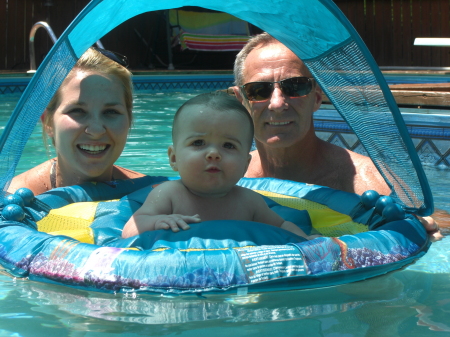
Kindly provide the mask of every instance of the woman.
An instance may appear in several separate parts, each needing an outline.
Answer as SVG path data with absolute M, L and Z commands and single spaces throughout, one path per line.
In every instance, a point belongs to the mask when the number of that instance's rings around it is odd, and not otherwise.
M 15 177 L 12 181 L 8 191 L 13 192 L 19 188 L 26 187 L 30 189 L 37 195 L 54 188 L 79 184 L 90 181 L 94 182 L 113 181 L 119 179 L 141 178 L 142 174 L 114 165 L 124 149 L 132 119 L 132 88 L 131 73 L 122 65 L 118 63 L 127 59 L 117 59 L 117 54 L 103 50 L 91 48 L 81 57 L 55 94 L 41 118 L 45 134 L 50 137 L 55 148 L 57 156 Z

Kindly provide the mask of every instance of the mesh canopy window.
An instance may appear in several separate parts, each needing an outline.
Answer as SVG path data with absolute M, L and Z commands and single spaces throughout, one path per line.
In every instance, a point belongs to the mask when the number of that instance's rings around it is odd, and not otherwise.
M 401 134 L 376 79 L 367 62 L 354 41 L 350 41 L 349 43 L 321 58 L 305 62 L 319 82 L 336 107 L 358 137 L 380 172 L 393 190 L 393 196 L 400 200 L 409 208 L 425 208 L 423 191 L 418 181 L 418 176 L 411 162 L 408 151 Z

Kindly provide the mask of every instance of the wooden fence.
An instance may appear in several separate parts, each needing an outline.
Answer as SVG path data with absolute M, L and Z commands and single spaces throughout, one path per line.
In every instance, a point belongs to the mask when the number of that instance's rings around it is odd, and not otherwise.
M 450 37 L 450 0 L 334 0 L 359 33 L 380 66 L 442 67 L 450 65 L 450 47 L 433 47 L 413 46 L 415 37 Z M 29 33 L 33 24 L 39 21 L 48 21 L 58 38 L 67 26 L 86 5 L 90 0 L 0 0 L 0 70 L 21 71 L 29 69 Z M 168 59 L 163 14 L 153 12 L 143 14 L 129 20 L 106 35 L 102 40 L 106 48 L 128 55 L 131 69 L 144 68 L 151 62 L 158 63 L 153 56 L 158 55 L 163 61 Z M 200 69 L 214 68 L 231 69 L 234 54 L 220 53 L 212 59 L 207 53 L 181 52 L 174 48 L 174 62 L 182 63 L 191 58 L 198 57 L 190 66 Z M 39 65 L 53 44 L 44 29 L 38 29 L 35 38 L 36 62 Z M 136 31 L 140 34 L 152 50 L 147 47 Z M 209 60 L 214 60 L 214 64 Z
M 358 32 L 380 66 L 408 66 L 415 67 L 422 66 L 445 67 L 450 66 L 450 47 L 437 47 L 413 46 L 415 37 L 450 37 L 450 0 L 334 0 Z

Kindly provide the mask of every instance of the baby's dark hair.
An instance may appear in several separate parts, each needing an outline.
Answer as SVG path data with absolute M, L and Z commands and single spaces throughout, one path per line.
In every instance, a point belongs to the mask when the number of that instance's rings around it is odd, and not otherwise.
M 195 105 L 200 105 L 215 109 L 218 111 L 234 111 L 244 116 L 249 121 L 250 135 L 249 144 L 251 145 L 253 140 L 254 130 L 253 121 L 250 115 L 245 107 L 237 100 L 235 96 L 229 95 L 228 93 L 221 91 L 217 91 L 215 92 L 205 93 L 194 97 L 184 103 L 177 111 L 174 117 L 173 123 L 172 134 L 172 138 L 174 141 L 174 136 L 176 132 L 176 126 L 177 120 L 185 107 Z

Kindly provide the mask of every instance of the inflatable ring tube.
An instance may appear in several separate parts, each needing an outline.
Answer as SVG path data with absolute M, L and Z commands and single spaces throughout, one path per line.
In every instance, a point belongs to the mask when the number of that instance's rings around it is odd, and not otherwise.
M 141 205 L 152 186 L 168 179 L 161 177 L 147 177 L 122 182 L 112 186 L 104 184 L 88 184 L 56 189 L 37 196 L 35 202 L 26 209 L 26 220 L 22 222 L 1 220 L 0 225 L 0 264 L 9 275 L 89 290 L 111 292 L 136 291 L 171 294 L 236 292 L 240 293 L 325 287 L 361 280 L 391 272 L 412 263 L 427 251 L 429 242 L 424 229 L 412 214 L 402 220 L 387 222 L 372 209 L 365 209 L 357 195 L 322 187 L 268 178 L 260 179 L 242 179 L 239 184 L 253 189 L 266 196 L 270 207 L 307 230 L 322 232 L 340 232 L 339 236 L 325 236 L 309 241 L 276 227 L 258 223 L 239 221 L 210 221 L 192 225 L 190 230 L 177 233 L 162 230 L 144 233 L 135 237 L 121 240 L 121 230 L 132 213 Z M 35 230 L 55 221 L 62 226 L 74 226 L 81 222 L 90 223 L 83 229 L 72 230 L 74 235 L 54 235 Z M 74 238 L 83 230 L 90 233 L 83 242 Z M 67 208 L 79 209 L 78 215 L 60 213 Z M 345 229 L 352 232 L 351 225 L 355 227 L 358 233 L 344 234 Z M 324 225 L 317 214 L 324 211 Z M 101 201 L 119 197 L 115 201 Z M 336 224 L 329 219 L 338 219 Z M 290 208 L 282 204 L 292 204 Z

